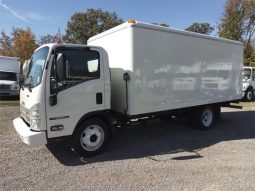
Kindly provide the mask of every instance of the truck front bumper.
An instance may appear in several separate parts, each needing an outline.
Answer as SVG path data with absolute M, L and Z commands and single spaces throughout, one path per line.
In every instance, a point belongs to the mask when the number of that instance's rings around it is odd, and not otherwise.
M 14 127 L 16 131 L 19 135 L 23 142 L 29 145 L 43 145 L 47 144 L 46 132 L 44 131 L 39 132 L 33 131 L 29 128 L 25 122 L 19 117 L 15 119 L 14 118 L 13 123 Z

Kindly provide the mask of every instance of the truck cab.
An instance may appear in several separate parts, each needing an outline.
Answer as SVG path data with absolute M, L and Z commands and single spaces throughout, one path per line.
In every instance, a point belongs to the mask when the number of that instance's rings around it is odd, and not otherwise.
M 252 101 L 254 99 L 255 85 L 255 67 L 245 67 L 244 66 L 242 75 L 243 77 L 242 81 L 243 83 L 243 93 L 242 95 L 244 99 L 248 101 Z
M 110 79 L 109 68 L 107 59 L 107 55 L 102 48 L 97 47 L 78 45 L 48 44 L 38 48 L 33 54 L 28 68 L 26 77 L 20 91 L 20 108 L 21 116 L 13 121 L 14 126 L 21 138 L 26 144 L 33 145 L 39 145 L 46 144 L 51 140 L 57 137 L 67 137 L 74 136 L 75 132 L 84 130 L 84 136 L 79 138 L 80 147 L 84 146 L 85 150 L 90 153 L 98 149 L 104 142 L 105 136 L 101 132 L 102 115 L 105 115 L 110 107 Z M 93 119 L 99 121 L 99 125 L 95 126 L 91 125 L 86 131 L 81 127 L 85 119 L 90 122 Z

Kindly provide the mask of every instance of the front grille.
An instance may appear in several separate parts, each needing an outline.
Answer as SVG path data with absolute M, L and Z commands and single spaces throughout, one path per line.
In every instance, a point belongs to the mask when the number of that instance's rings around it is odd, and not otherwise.
M 4 84 L 0 84 L 0 90 L 10 90 L 11 86 L 11 85 Z
M 11 85 L 1 84 L 0 85 L 0 94 L 10 94 Z

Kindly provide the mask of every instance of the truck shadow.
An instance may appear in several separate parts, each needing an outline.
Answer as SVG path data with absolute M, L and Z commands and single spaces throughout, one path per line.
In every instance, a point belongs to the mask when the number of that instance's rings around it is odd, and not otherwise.
M 0 101 L 15 101 L 19 100 L 19 96 L 2 96 L 1 94 L 0 99 Z
M 255 111 L 238 111 L 236 112 L 223 112 L 221 121 L 219 123 L 216 128 L 206 131 L 202 131 L 197 129 L 191 128 L 186 120 L 174 119 L 168 122 L 158 120 L 157 118 L 150 121 L 145 125 L 138 125 L 120 129 L 114 133 L 114 137 L 107 148 L 102 154 L 89 158 L 84 158 L 73 152 L 68 145 L 64 143 L 47 146 L 48 148 L 59 162 L 67 166 L 75 166 L 98 162 L 130 159 L 143 158 L 148 158 L 155 161 L 170 160 L 186 160 L 204 158 L 199 153 L 200 150 L 223 141 L 239 140 L 244 139 L 255 139 Z M 181 153 L 188 153 L 188 156 L 179 156 Z M 167 157 L 159 157 L 157 156 L 167 155 Z

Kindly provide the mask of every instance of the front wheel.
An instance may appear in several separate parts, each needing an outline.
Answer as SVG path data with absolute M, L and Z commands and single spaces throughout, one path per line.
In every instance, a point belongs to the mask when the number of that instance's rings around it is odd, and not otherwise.
M 254 95 L 253 90 L 254 89 L 250 88 L 246 91 L 245 96 L 245 100 L 250 101 L 252 101 Z
M 93 156 L 103 151 L 109 140 L 109 131 L 107 126 L 104 121 L 103 121 L 99 119 L 89 119 L 89 120 L 80 125 L 77 131 L 74 136 L 74 147 L 75 149 L 80 155 L 90 157 L 88 156 Z

